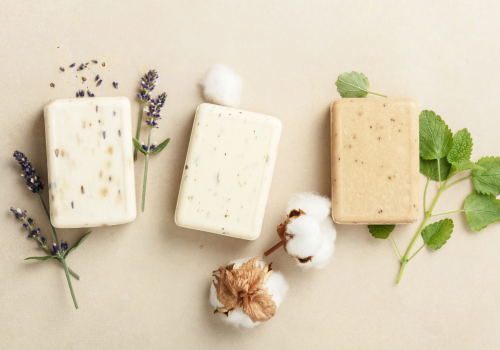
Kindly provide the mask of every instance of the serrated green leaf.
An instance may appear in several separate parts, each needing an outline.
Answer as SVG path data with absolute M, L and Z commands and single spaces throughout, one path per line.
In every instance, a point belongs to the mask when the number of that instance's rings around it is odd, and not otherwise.
M 420 156 L 426 160 L 435 159 L 440 159 L 447 156 L 453 144 L 453 137 L 452 133 L 444 121 L 432 111 L 425 110 L 421 112 L 419 119 L 419 130 L 420 152 Z
M 387 239 L 394 229 L 396 225 L 368 225 L 368 227 L 369 231 L 374 238 L 385 239 Z
M 348 73 L 348 72 L 341 74 L 336 82 L 337 89 L 340 94 L 342 98 L 364 98 L 369 93 L 384 97 L 388 97 L 387 96 L 371 92 L 369 90 L 370 85 L 367 77 L 363 73 L 359 73 L 352 71 L 354 72 Z
M 451 167 L 451 173 L 454 174 L 463 171 L 470 170 L 478 166 L 473 162 L 469 160 L 466 160 L 461 162 L 453 164 Z
M 474 184 L 475 190 L 480 193 L 487 194 L 491 194 L 495 196 L 500 195 L 500 157 L 482 157 L 476 164 L 481 168 L 474 168 L 472 172 L 472 180 Z
M 168 143 L 169 143 L 170 139 L 169 137 L 168 139 L 157 145 L 150 153 L 158 153 L 165 148 Z
M 90 231 L 82 237 L 78 243 L 67 251 L 66 252 L 64 256 L 66 258 L 68 255 L 70 253 L 78 248 L 84 241 L 92 232 L 93 231 Z
M 453 138 L 453 143 L 450 151 L 447 156 L 448 161 L 452 164 L 461 163 L 459 162 L 469 161 L 472 152 L 473 142 L 470 134 L 466 128 L 458 131 Z
M 31 260 L 46 261 L 52 259 L 60 259 L 57 256 L 53 255 L 52 256 L 36 257 L 30 257 L 23 259 L 26 260 Z
M 420 172 L 425 175 L 429 177 L 430 179 L 435 181 L 439 181 L 438 166 L 437 159 L 430 160 L 426 160 L 420 157 Z M 451 165 L 447 160 L 445 156 L 439 160 L 440 164 L 439 163 L 439 168 L 441 175 L 441 179 L 442 181 L 447 178 L 450 171 Z
M 141 153 L 146 154 L 146 152 L 142 147 L 141 143 L 135 138 L 133 138 L 133 144 L 136 150 L 140 151 Z
M 425 227 L 421 233 L 422 238 L 426 244 L 430 248 L 434 250 L 440 249 L 447 241 L 451 236 L 454 226 L 452 219 L 445 219 L 438 222 L 429 225 Z
M 500 221 L 500 200 L 497 200 L 494 195 L 481 194 L 473 191 L 466 199 L 464 203 L 464 209 L 469 227 L 474 230 L 479 231 L 494 222 Z

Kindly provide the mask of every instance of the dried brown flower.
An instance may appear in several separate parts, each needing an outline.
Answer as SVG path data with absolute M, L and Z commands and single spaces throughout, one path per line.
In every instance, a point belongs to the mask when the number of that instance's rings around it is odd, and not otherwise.
M 294 209 L 287 215 L 287 219 L 281 224 L 277 228 L 277 232 L 279 236 L 281 241 L 271 248 L 264 253 L 264 256 L 268 256 L 275 251 L 280 247 L 283 246 L 284 250 L 288 253 L 286 246 L 289 238 L 293 238 L 293 235 L 286 232 L 287 226 L 290 222 L 306 214 L 303 210 L 299 209 Z M 310 256 L 305 258 L 299 258 L 298 256 L 294 256 L 298 261 L 302 263 L 306 263 L 312 261 L 313 257 L 314 256 Z
M 216 289 L 217 298 L 225 307 L 219 307 L 213 312 L 224 314 L 229 317 L 235 309 L 241 307 L 244 313 L 249 316 L 253 322 L 263 322 L 268 320 L 273 317 L 276 311 L 276 305 L 267 292 L 268 288 L 262 288 L 272 274 L 272 263 L 264 266 L 263 269 L 257 262 L 258 258 L 253 258 L 244 263 L 239 268 L 235 268 L 235 264 L 230 264 L 225 268 L 221 267 L 212 274 L 216 279 L 218 283 L 213 282 Z

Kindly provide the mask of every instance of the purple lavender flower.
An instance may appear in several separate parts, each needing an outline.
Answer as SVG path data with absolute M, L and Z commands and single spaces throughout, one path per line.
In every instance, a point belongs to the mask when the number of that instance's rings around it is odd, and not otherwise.
M 142 79 L 141 84 L 141 89 L 140 93 L 137 94 L 140 100 L 144 102 L 149 101 L 151 97 L 151 93 L 154 89 L 157 83 L 156 81 L 159 77 L 159 74 L 155 71 L 157 70 L 150 70 L 145 76 L 140 79 Z
M 17 220 L 23 222 L 23 228 L 24 228 L 30 232 L 28 235 L 29 238 L 35 238 L 39 237 L 40 232 L 40 228 L 36 229 L 33 227 L 34 223 L 35 223 L 33 219 L 29 218 L 27 218 L 27 211 L 23 211 L 20 209 L 15 209 L 11 207 L 10 210 L 13 213 Z M 41 242 L 45 240 L 45 238 L 41 237 L 40 238 Z
M 98 80 L 99 82 L 100 77 L 99 73 L 95 78 L 96 83 Z
M 99 62 L 96 60 L 92 60 L 93 63 L 96 64 Z
M 31 191 L 36 194 L 41 192 L 43 189 L 43 182 L 40 177 L 35 174 L 35 171 L 32 165 L 24 154 L 16 150 L 13 155 L 13 156 L 18 162 L 23 172 L 24 173 L 20 175 L 26 180 L 26 184 Z
M 82 63 L 77 70 L 79 71 L 84 69 L 85 67 L 86 66 Z
M 162 118 L 161 117 L 161 108 L 164 106 L 167 96 L 165 92 L 160 95 L 159 95 L 157 99 L 151 99 L 150 104 L 150 105 L 147 112 L 148 118 L 146 122 L 150 127 L 155 128 L 153 127 L 158 128 L 157 124 L 158 126 L 157 120 Z
M 66 70 L 62 67 L 60 67 L 60 70 L 63 72 Z
M 84 90 L 80 90 L 79 92 L 79 96 L 82 97 L 86 96 L 85 95 L 85 91 Z
M 56 243 L 53 243 L 53 255 L 55 255 L 59 253 L 59 248 Z
M 69 66 L 70 68 L 75 67 L 76 63 L 74 63 Z
M 63 241 L 61 238 L 61 248 L 63 252 L 67 251 L 68 249 L 68 243 Z
M 112 83 L 115 88 L 117 89 L 118 87 L 118 83 L 114 82 Z
M 93 97 L 96 95 L 92 93 L 88 90 L 87 91 L 87 92 L 87 93 L 89 97 Z
M 97 83 L 96 85 L 97 87 L 101 85 L 102 81 L 102 79 L 100 79 Z

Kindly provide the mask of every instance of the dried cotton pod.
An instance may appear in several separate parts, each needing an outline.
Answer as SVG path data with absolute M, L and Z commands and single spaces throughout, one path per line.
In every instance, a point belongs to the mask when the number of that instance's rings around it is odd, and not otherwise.
M 292 195 L 287 207 L 288 214 L 285 221 L 276 228 L 281 241 L 263 254 L 267 256 L 282 246 L 287 253 L 295 258 L 300 266 L 304 268 L 314 267 L 320 269 L 327 265 L 334 250 L 334 242 L 336 238 L 336 232 L 331 214 L 331 203 L 329 199 L 313 193 L 301 193 Z
M 213 273 L 215 279 L 211 285 L 210 296 L 210 302 L 215 309 L 214 314 L 220 314 L 225 323 L 235 326 L 242 326 L 251 328 L 262 322 L 267 321 L 273 317 L 286 294 L 289 286 L 281 273 L 273 270 L 270 264 L 266 264 L 258 258 L 247 258 L 230 262 L 225 268 L 221 267 Z

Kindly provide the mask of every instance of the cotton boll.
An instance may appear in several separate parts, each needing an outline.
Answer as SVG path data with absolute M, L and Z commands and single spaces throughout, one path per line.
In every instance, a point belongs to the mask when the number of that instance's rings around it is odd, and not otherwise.
M 293 194 L 290 199 L 287 206 L 287 213 L 294 209 L 298 210 L 299 209 L 303 210 L 306 214 L 312 216 L 319 222 L 325 219 L 330 213 L 331 205 L 331 201 L 327 198 L 314 193 L 308 192 Z
M 228 67 L 220 64 L 217 64 L 209 71 L 203 81 L 200 83 L 203 87 L 204 96 L 206 100 L 213 103 L 230 107 L 236 107 L 239 105 L 242 86 L 242 79 Z
M 322 236 L 319 224 L 315 217 L 308 215 L 303 215 L 291 221 L 287 226 L 286 232 L 294 236 L 287 240 L 286 249 L 289 254 L 293 256 L 297 256 L 300 258 L 306 258 L 310 256 L 314 256 L 319 250 L 323 242 Z
M 325 267 L 328 263 L 334 251 L 334 242 L 336 238 L 336 231 L 333 220 L 330 216 L 328 216 L 319 224 L 322 236 L 322 243 L 321 247 L 317 253 L 313 257 L 312 261 L 306 263 L 302 263 L 297 260 L 297 264 L 304 269 L 312 268 L 321 269 Z
M 276 305 L 276 311 L 281 304 L 288 290 L 288 284 L 281 273 L 274 270 L 273 271 L 266 283 L 262 285 L 262 289 L 267 289 L 267 294 L 271 295 L 271 299 Z M 241 326 L 247 328 L 252 328 L 263 322 L 253 322 L 251 318 L 239 308 L 232 311 L 232 312 L 228 317 L 224 314 L 218 314 L 226 324 L 237 327 Z M 212 282 L 210 289 L 210 295 L 209 300 L 211 305 L 216 308 L 225 306 L 218 300 L 217 291 L 213 283 Z M 240 268 L 243 264 L 252 258 L 244 258 L 231 261 L 228 265 L 235 264 L 233 268 L 236 269 Z M 264 268 L 267 264 L 263 261 L 259 259 L 255 261 L 255 266 L 260 266 L 260 268 Z
M 333 243 L 336 239 L 336 231 L 335 227 L 334 222 L 331 216 L 327 216 L 324 220 L 320 222 L 320 228 L 323 235 L 326 235 Z

